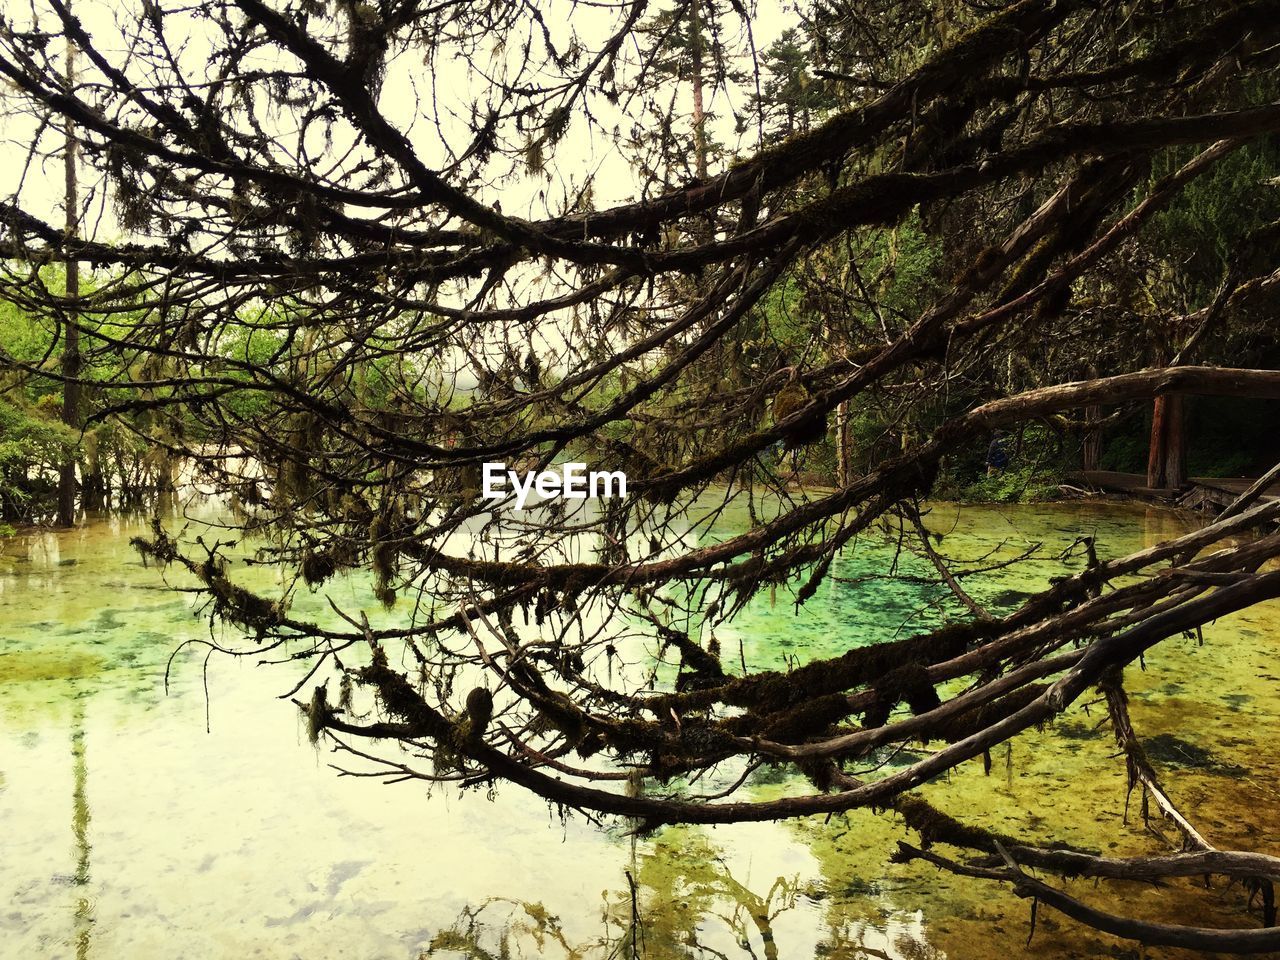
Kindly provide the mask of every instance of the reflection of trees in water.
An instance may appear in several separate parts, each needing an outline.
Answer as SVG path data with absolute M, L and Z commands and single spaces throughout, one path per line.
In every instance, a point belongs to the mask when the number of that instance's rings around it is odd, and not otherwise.
M 604 892 L 601 911 L 604 933 L 576 944 L 569 942 L 558 918 L 542 904 L 495 897 L 465 909 L 453 925 L 435 935 L 424 957 L 451 950 L 474 960 L 486 960 L 526 955 L 595 958 L 763 957 L 772 960 L 787 954 L 779 951 L 772 929 L 773 918 L 796 905 L 795 883 L 783 877 L 776 878 L 762 897 L 733 877 L 717 849 L 704 837 L 680 830 L 679 843 L 658 843 L 634 853 L 623 888 Z
M 815 822 L 801 821 L 788 826 L 817 862 L 818 889 L 824 912 L 822 937 L 814 951 L 819 955 L 840 958 L 899 960 L 942 960 L 947 954 L 932 945 L 922 910 L 908 908 L 919 899 L 908 892 L 901 896 L 902 885 L 880 867 L 874 852 L 890 844 L 894 828 L 886 819 L 857 813 L 839 814 Z M 930 887 L 930 905 L 942 904 L 936 887 Z
M 690 830 L 675 830 L 634 857 L 634 867 L 637 880 L 639 923 L 631 924 L 623 905 L 615 902 L 612 921 L 620 926 L 628 921 L 623 937 L 624 955 L 690 957 L 732 955 L 717 945 L 737 946 L 743 956 L 760 956 L 772 960 L 780 956 L 772 925 L 779 913 L 796 907 L 796 880 L 777 876 L 761 896 L 733 876 L 719 849 L 703 834 Z
M 802 897 L 798 877 L 775 876 L 761 894 L 734 876 L 720 849 L 706 837 L 690 829 L 665 832 L 663 841 L 636 847 L 623 886 L 603 892 L 601 936 L 575 940 L 546 905 L 495 896 L 463 910 L 453 925 L 435 934 L 422 958 L 454 954 L 474 960 L 497 960 L 522 956 L 563 957 L 569 960 L 653 960 L 736 958 L 775 960 L 802 955 L 814 945 L 791 943 L 775 934 L 775 919 L 801 905 Z M 918 914 L 906 919 L 886 919 L 884 909 L 877 909 L 875 919 L 867 915 L 865 896 L 856 901 L 833 901 L 818 948 L 825 956 L 891 960 L 934 960 L 943 956 L 925 940 L 923 922 Z
M 1149 507 L 1144 511 L 1142 527 L 1144 548 L 1149 548 L 1180 535 L 1186 528 L 1186 521 L 1177 513 L 1169 509 Z
M 75 931 L 76 960 L 85 960 L 89 953 L 93 915 L 93 904 L 85 890 L 90 880 L 90 861 L 91 845 L 88 838 L 88 829 L 91 818 L 87 795 L 87 764 L 85 742 L 83 701 L 78 697 L 73 700 L 73 722 L 71 739 L 73 776 L 72 829 L 76 859 L 76 867 L 72 879 L 76 888 Z
M 452 926 L 439 932 L 433 938 L 423 958 L 442 952 L 456 953 L 474 960 L 492 960 L 523 955 L 515 944 L 529 942 L 536 947 L 536 956 L 555 956 L 557 952 L 572 960 L 594 955 L 599 943 L 589 943 L 577 948 L 571 946 L 563 933 L 558 917 L 551 915 L 541 903 L 532 903 L 494 896 L 473 907 L 466 907 Z

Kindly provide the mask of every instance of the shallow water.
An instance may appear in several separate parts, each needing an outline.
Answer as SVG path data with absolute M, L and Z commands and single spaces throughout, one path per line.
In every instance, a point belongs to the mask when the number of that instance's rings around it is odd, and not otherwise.
M 1029 907 L 1005 888 L 941 875 L 929 866 L 885 864 L 898 839 L 913 840 L 891 816 L 869 812 L 780 824 L 665 829 L 640 842 L 574 817 L 564 820 L 512 786 L 489 797 L 338 775 L 305 739 L 295 706 L 280 699 L 297 670 L 214 656 L 188 646 L 175 656 L 166 693 L 165 664 L 183 640 L 210 637 L 188 594 L 170 592 L 127 544 L 133 525 L 113 520 L 69 532 L 17 536 L 0 549 L 0 957 L 223 958 L 621 957 L 635 899 L 644 957 L 1048 957 L 1138 956 L 1132 945 L 1085 930 L 1043 909 L 1029 948 Z M 1204 641 L 1172 639 L 1127 674 L 1133 717 L 1176 800 L 1214 844 L 1275 852 L 1280 842 L 1280 756 L 1271 739 L 1279 715 L 1276 655 L 1280 608 L 1272 604 L 1206 628 Z M 1126 823 L 1124 774 L 1098 710 L 1076 707 L 1047 731 L 1033 731 L 998 752 L 989 777 L 976 760 L 925 789 L 942 809 L 1033 840 L 1058 839 L 1118 854 L 1162 851 L 1134 811 Z M 719 639 L 755 669 L 800 661 L 940 622 L 948 608 L 937 589 L 862 579 L 888 569 L 892 547 L 872 534 L 850 549 L 829 582 L 798 615 L 785 596 L 759 598 Z M 1105 558 L 1130 551 L 1186 529 L 1176 515 L 1144 508 L 1079 505 L 936 508 L 928 521 L 953 557 L 1009 556 L 1042 541 L 1037 560 L 968 583 L 978 600 L 1003 607 L 1080 561 L 1055 559 L 1078 535 L 1093 533 Z M 1158 896 L 1140 885 L 1075 883 L 1072 892 L 1100 906 L 1173 922 L 1254 926 L 1237 890 L 1194 891 L 1186 884 Z M 749 789 L 760 799 L 785 788 L 762 775 Z M 360 583 L 341 586 L 351 607 L 369 603 Z M 319 611 L 323 598 L 303 595 L 295 609 Z

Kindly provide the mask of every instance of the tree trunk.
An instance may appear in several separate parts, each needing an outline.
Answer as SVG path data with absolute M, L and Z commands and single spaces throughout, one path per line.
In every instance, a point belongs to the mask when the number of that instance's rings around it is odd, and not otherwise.
M 1178 394 L 1166 394 L 1155 397 L 1147 472 L 1147 487 L 1181 489 L 1187 482 L 1185 459 L 1186 438 L 1183 395 Z
M 69 428 L 78 429 L 80 425 L 80 386 L 77 381 L 81 371 L 78 330 L 74 304 L 80 295 L 79 264 L 73 255 L 67 255 L 65 263 L 65 291 L 67 300 L 72 304 L 62 325 L 64 337 L 60 371 L 64 377 L 62 419 Z M 77 144 L 74 123 L 69 117 L 65 121 L 64 167 L 65 171 L 65 234 L 69 242 L 78 236 L 78 211 Z M 69 452 L 60 467 L 58 498 L 58 525 L 70 526 L 74 523 L 76 510 L 76 456 Z M 65 73 L 68 89 L 72 88 L 75 82 L 76 54 L 72 41 L 68 37 L 66 46 Z
M 836 418 L 837 427 L 836 432 L 837 482 L 839 487 L 844 488 L 851 482 L 851 453 L 849 441 L 849 428 L 848 401 L 843 401 L 837 405 Z
M 698 0 L 692 0 L 689 7 L 690 47 L 692 63 L 692 121 L 694 140 L 696 174 L 699 179 L 705 180 L 708 175 L 708 164 L 703 82 L 704 63 L 703 58 L 703 32 Z
M 1090 425 L 1085 436 L 1083 446 L 1083 470 L 1088 471 L 1097 471 L 1099 468 L 1102 439 L 1101 429 Z M 1094 405 L 1085 408 L 1085 419 L 1089 425 L 1095 424 L 1102 419 L 1102 406 Z
M 1154 398 L 1147 470 L 1147 487 L 1152 488 L 1159 488 L 1164 485 L 1165 473 L 1165 422 L 1167 415 L 1168 395 L 1160 395 Z
M 1169 487 L 1177 489 L 1185 486 L 1187 482 L 1186 467 L 1186 442 L 1185 399 L 1183 395 L 1174 394 L 1167 397 L 1167 409 L 1165 421 L 1165 457 L 1164 464 L 1165 484 Z

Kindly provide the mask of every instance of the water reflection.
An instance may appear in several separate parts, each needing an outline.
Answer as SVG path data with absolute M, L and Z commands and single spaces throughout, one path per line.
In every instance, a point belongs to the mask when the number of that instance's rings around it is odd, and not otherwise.
M 73 770 L 72 827 L 76 860 L 76 868 L 72 879 L 77 893 L 75 912 L 75 943 L 77 960 L 88 958 L 93 921 L 93 905 L 86 892 L 90 879 L 90 853 L 89 826 L 91 819 L 87 793 L 87 766 L 84 721 L 84 702 L 78 694 L 73 705 L 71 745 Z
M 307 743 L 293 706 L 277 699 L 294 678 L 244 661 L 211 660 L 206 680 L 199 651 L 178 656 L 167 697 L 162 674 L 169 655 L 183 640 L 210 636 L 187 596 L 166 591 L 126 543 L 134 525 L 120 520 L 72 531 L 14 538 L 0 545 L 0 822 L 6 831 L 0 885 L 0 956 L 122 960 L 358 957 L 363 960 L 451 957 L 682 958 L 998 958 L 1025 953 L 1027 906 L 1006 890 L 940 876 L 929 866 L 884 864 L 903 830 L 892 817 L 871 811 L 791 823 L 667 829 L 639 840 L 557 812 L 511 787 L 492 798 L 338 777 Z M 1280 815 L 1280 773 L 1268 734 L 1280 721 L 1273 648 L 1280 621 L 1274 608 L 1261 608 L 1205 629 L 1205 642 L 1171 640 L 1129 679 L 1135 721 L 1144 737 L 1205 751 L 1215 762 L 1170 766 L 1170 784 L 1220 845 L 1258 847 Z M 1028 732 L 986 778 L 978 762 L 928 787 L 930 798 L 948 813 L 980 815 L 994 829 L 1125 853 L 1154 851 L 1138 817 L 1124 822 L 1125 781 L 1107 737 L 1090 735 L 1098 718 L 1073 710 L 1055 730 Z M 1175 517 L 1093 507 L 939 508 L 946 548 L 963 557 L 1045 543 L 1040 559 L 972 586 L 980 602 L 999 604 L 1061 570 L 1052 558 L 1079 535 L 1094 535 L 1104 560 L 1174 531 Z M 886 591 L 852 583 L 827 585 L 797 620 L 787 602 L 755 604 L 722 640 L 757 667 L 887 638 L 938 611 L 917 588 Z M 1248 924 L 1234 892 L 1171 901 L 1144 888 L 1114 888 L 1111 906 L 1152 916 L 1157 902 L 1188 911 L 1167 919 L 1206 925 Z M 1033 951 L 1043 958 L 1110 956 L 1124 945 L 1041 913 Z M 850 580 L 884 565 L 877 546 L 866 541 L 841 561 Z M 368 584 L 335 582 L 325 591 L 353 610 L 367 600 Z M 761 775 L 752 782 L 753 799 L 767 799 L 788 787 Z M 302 616 L 318 615 L 328 606 L 324 594 L 299 596 Z M 1242 768 L 1249 774 L 1226 780 L 1224 770 Z
M 703 831 L 675 827 L 656 843 L 634 843 L 626 872 L 628 887 L 603 891 L 598 908 L 601 933 L 577 942 L 567 937 L 562 920 L 543 903 L 493 897 L 463 909 L 453 923 L 436 933 L 420 958 L 463 957 L 473 960 L 523 956 L 578 958 L 733 958 L 775 960 L 819 956 L 881 958 L 888 960 L 926 960 L 945 956 L 929 944 L 923 913 L 884 909 L 874 920 L 835 909 L 823 920 L 821 903 L 828 895 L 804 880 L 801 872 L 774 876 L 766 872 L 754 880 L 737 874 L 753 872 L 750 861 L 715 843 Z
M 1142 526 L 1144 547 L 1150 547 L 1179 535 L 1187 529 L 1187 519 L 1172 510 L 1148 506 L 1143 509 L 1143 519 Z

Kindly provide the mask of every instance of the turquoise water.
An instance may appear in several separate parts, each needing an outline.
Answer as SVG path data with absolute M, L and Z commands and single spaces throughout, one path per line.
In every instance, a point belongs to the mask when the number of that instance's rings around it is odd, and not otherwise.
M 559 813 L 509 785 L 488 795 L 338 775 L 339 757 L 308 744 L 295 707 L 283 698 L 302 668 L 215 656 L 182 641 L 211 638 L 191 595 L 169 590 L 126 543 L 139 525 L 115 519 L 71 531 L 21 534 L 0 545 L 0 957 L 222 958 L 629 957 L 628 932 L 635 920 L 648 957 L 1008 957 L 1027 953 L 1028 907 L 1005 889 L 884 862 L 906 832 L 889 816 L 865 810 L 824 820 L 714 828 L 667 828 L 644 840 Z M 1171 793 L 1214 844 L 1272 851 L 1280 839 L 1280 768 L 1270 733 L 1280 718 L 1275 660 L 1280 612 L 1270 605 L 1207 628 L 1204 644 L 1170 640 L 1128 677 L 1136 726 L 1155 743 Z M 989 777 L 975 761 L 925 789 L 943 809 L 1034 840 L 1056 838 L 1114 853 L 1159 852 L 1161 843 L 1124 809 L 1125 778 L 1099 714 L 1077 708 L 1047 731 L 1033 731 L 997 754 Z M 753 668 L 782 666 L 938 623 L 952 608 L 936 586 L 879 580 L 894 556 L 892 533 L 862 536 L 833 569 L 834 576 L 798 614 L 784 592 L 758 598 L 718 639 Z M 1124 553 L 1184 530 L 1186 521 L 1168 512 L 1094 504 L 934 509 L 928 524 L 944 535 L 939 550 L 963 559 L 1009 557 L 1042 542 L 1033 561 L 967 583 L 976 599 L 1000 608 L 1083 560 L 1057 558 L 1080 534 L 1094 534 L 1104 557 Z M 1071 891 L 1093 903 L 1170 921 L 1253 926 L 1238 891 L 1177 887 L 1162 897 L 1139 885 L 1074 884 Z M 1042 909 L 1031 949 L 1040 958 L 1134 955 L 1132 945 L 1087 931 Z M 357 581 L 326 588 L 347 606 L 374 609 L 365 584 Z M 318 616 L 324 596 L 302 594 L 294 610 Z M 747 789 L 758 798 L 787 788 L 762 776 Z M 903 558 L 904 572 L 928 572 L 919 558 Z

